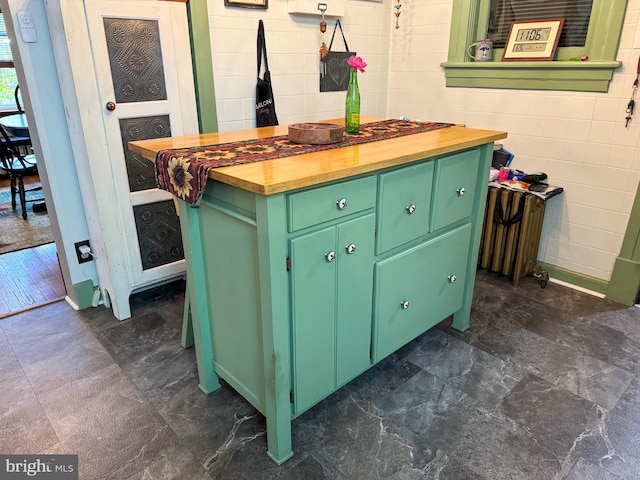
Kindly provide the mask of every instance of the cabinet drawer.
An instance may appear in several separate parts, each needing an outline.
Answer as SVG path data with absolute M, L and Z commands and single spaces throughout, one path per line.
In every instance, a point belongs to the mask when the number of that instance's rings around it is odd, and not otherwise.
M 466 224 L 441 236 L 412 248 L 378 263 L 375 269 L 376 294 L 375 299 L 376 337 L 376 359 L 380 360 L 393 352 L 462 307 L 465 285 L 471 226 Z
M 434 198 L 433 215 L 433 231 L 468 217 L 472 211 L 477 181 L 480 157 L 478 148 L 442 158 L 437 160 L 436 171 L 437 185 Z
M 292 194 L 288 196 L 288 203 L 289 215 L 288 224 L 290 232 L 339 218 L 374 207 L 376 196 L 376 176 L 371 176 L 355 180 L 347 181 L 336 184 Z
M 430 161 L 415 166 L 409 167 L 380 175 L 380 191 L 378 209 L 378 253 L 382 253 L 428 233 L 429 218 L 434 168 L 434 162 Z

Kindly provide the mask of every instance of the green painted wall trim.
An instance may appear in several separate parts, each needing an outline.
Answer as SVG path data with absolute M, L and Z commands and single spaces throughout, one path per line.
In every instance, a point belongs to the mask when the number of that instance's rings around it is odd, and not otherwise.
M 603 294 L 607 293 L 609 283 L 607 281 L 579 273 L 560 267 L 542 262 L 538 262 L 538 265 L 542 268 L 547 271 L 550 277 L 591 291 Z
M 606 296 L 606 298 L 627 305 L 633 305 L 637 297 L 640 285 L 638 279 L 640 279 L 640 262 L 635 261 L 618 257 L 616 260 L 612 276 Z
M 594 0 L 589 30 L 584 48 L 559 48 L 555 58 L 561 60 L 588 54 L 589 60 L 585 62 L 568 61 L 564 62 L 501 62 L 502 49 L 494 49 L 493 62 L 476 63 L 467 56 L 467 46 L 476 41 L 486 37 L 490 0 L 453 0 L 453 6 L 448 61 L 441 64 L 445 71 L 447 87 L 505 88 L 514 89 L 560 90 L 606 92 L 615 69 L 622 65 L 616 59 L 619 42 L 628 0 Z
M 79 309 L 84 309 L 90 307 L 92 303 L 94 291 L 95 288 L 91 280 L 86 280 L 72 285 L 75 296 L 76 303 Z
M 187 7 L 191 44 L 192 57 L 200 133 L 218 132 L 217 115 L 211 49 L 208 11 L 206 0 L 188 0 Z
M 451 87 L 498 88 L 537 90 L 563 90 L 597 92 L 607 92 L 614 70 L 621 66 L 621 62 L 614 62 L 540 62 L 485 62 L 471 63 L 467 62 L 459 63 L 445 62 L 440 65 L 445 68 L 446 86 Z
M 637 189 L 629 220 L 623 241 L 620 253 L 615 262 L 608 292 L 607 298 L 629 305 L 633 304 L 636 300 L 640 287 L 640 189 Z

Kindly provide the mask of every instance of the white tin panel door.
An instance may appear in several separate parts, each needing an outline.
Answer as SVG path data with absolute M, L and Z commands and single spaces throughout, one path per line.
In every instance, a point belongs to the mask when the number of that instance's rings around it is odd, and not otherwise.
M 153 165 L 128 149 L 127 141 L 198 133 L 198 129 L 185 3 L 147 1 L 85 0 L 85 8 L 109 158 L 111 164 L 114 198 L 102 198 L 98 186 L 96 190 L 97 202 L 112 202 L 119 212 L 122 248 L 126 249 L 127 270 L 132 290 L 181 274 L 184 270 L 184 258 L 179 223 L 171 196 L 157 188 Z M 107 159 L 91 158 L 90 162 L 103 161 Z

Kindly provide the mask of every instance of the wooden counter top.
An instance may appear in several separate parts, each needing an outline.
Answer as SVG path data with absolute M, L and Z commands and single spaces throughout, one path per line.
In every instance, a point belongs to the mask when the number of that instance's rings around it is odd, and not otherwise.
M 461 125 L 385 140 L 308 154 L 293 156 L 234 166 L 210 169 L 209 178 L 263 195 L 273 194 L 344 178 L 469 148 L 506 138 L 507 132 L 466 128 Z M 162 150 L 201 146 L 288 134 L 288 125 L 234 131 L 129 142 L 129 149 L 154 162 L 157 153 Z M 343 119 L 324 120 L 329 123 L 343 124 Z M 380 120 L 375 118 L 365 118 L 369 122 Z

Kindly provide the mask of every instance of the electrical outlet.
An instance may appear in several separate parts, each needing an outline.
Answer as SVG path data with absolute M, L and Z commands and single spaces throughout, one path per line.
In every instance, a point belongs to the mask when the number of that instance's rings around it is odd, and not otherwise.
M 84 240 L 86 241 L 76 242 L 74 245 L 77 257 L 78 263 L 80 264 L 88 262 L 93 260 L 93 253 L 92 253 L 89 240 Z

